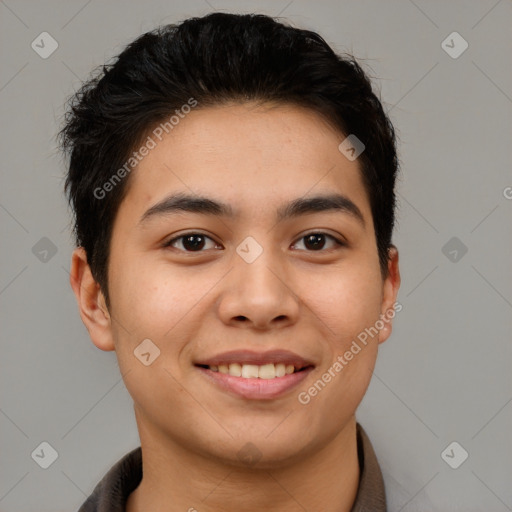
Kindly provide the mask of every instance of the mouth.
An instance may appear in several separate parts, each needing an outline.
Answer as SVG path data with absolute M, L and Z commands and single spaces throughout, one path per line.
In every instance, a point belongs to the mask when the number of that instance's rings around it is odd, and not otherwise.
M 314 368 L 314 364 L 293 353 L 286 351 L 272 351 L 264 353 L 257 353 L 246 351 L 237 351 L 219 355 L 208 360 L 199 362 L 194 365 L 216 388 L 235 396 L 253 400 L 275 399 L 288 393 L 308 376 Z
M 292 364 L 276 363 L 269 363 L 261 365 L 238 363 L 229 363 L 231 364 L 209 365 L 197 365 L 198 367 L 207 369 L 213 372 L 217 372 L 235 377 L 240 377 L 246 379 L 263 379 L 267 380 L 286 377 L 285 376 L 303 371 L 309 368 L 311 365 L 301 366 L 296 366 Z

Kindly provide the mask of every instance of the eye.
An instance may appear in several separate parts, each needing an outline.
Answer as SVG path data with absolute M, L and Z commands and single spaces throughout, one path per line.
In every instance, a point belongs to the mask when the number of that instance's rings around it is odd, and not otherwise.
M 184 252 L 203 252 L 203 250 L 221 248 L 213 239 L 206 235 L 201 233 L 189 233 L 172 239 L 163 244 L 164 247 L 172 247 Z M 304 244 L 304 249 L 299 247 L 300 251 L 305 249 L 309 252 L 333 249 L 347 245 L 340 240 L 329 234 L 320 232 L 314 232 L 303 236 L 292 246 L 295 250 L 300 243 Z
M 172 247 L 187 252 L 201 252 L 206 247 L 206 249 L 210 249 L 220 247 L 217 243 L 208 236 L 201 233 L 189 233 L 170 240 L 164 243 L 164 247 Z M 207 248 L 208 242 L 210 242 L 210 247 Z
M 314 232 L 303 236 L 299 240 L 293 247 L 302 242 L 305 248 L 310 251 L 320 251 L 326 247 L 326 245 L 329 245 L 328 240 L 330 240 L 330 247 L 327 247 L 327 249 L 333 249 L 339 247 L 345 246 L 344 243 L 333 236 L 326 233 L 318 232 Z

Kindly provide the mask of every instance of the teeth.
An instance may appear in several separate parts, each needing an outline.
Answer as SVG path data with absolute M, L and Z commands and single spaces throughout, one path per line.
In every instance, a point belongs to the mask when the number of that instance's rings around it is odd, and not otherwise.
M 274 364 L 270 363 L 270 364 L 263 365 L 259 367 L 258 373 L 258 377 L 261 379 L 272 379 L 276 377 L 276 369 Z
M 245 378 L 258 378 L 259 374 L 257 365 L 247 365 L 243 364 L 241 370 L 241 376 Z M 230 367 L 232 366 L 231 364 Z
M 228 365 L 213 365 L 208 368 L 212 371 L 217 371 L 224 374 L 228 374 L 236 377 L 249 378 L 272 379 L 278 377 L 282 377 L 294 373 L 295 369 L 294 365 L 286 365 L 282 363 L 274 364 L 272 363 L 261 365 L 243 364 L 233 363 Z
M 275 376 L 278 377 L 283 377 L 286 373 L 286 365 L 285 365 L 281 363 L 276 365 L 275 366 Z
M 243 376 L 242 375 L 242 366 L 238 364 L 234 363 L 229 365 L 229 375 L 239 377 Z

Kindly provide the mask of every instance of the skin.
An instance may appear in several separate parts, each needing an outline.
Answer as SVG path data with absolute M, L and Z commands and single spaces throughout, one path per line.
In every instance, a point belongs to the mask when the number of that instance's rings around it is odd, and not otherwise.
M 359 477 L 357 453 L 355 412 L 368 387 L 380 344 L 391 335 L 391 320 L 306 406 L 298 402 L 298 393 L 308 390 L 361 333 L 394 307 L 400 283 L 397 249 L 391 246 L 387 278 L 381 276 L 369 200 L 362 182 L 358 161 L 349 161 L 337 148 L 345 137 L 312 111 L 289 105 L 256 105 L 247 103 L 193 110 L 145 157 L 130 177 L 130 186 L 115 218 L 109 264 L 110 310 L 92 276 L 83 249 L 73 251 L 71 284 L 78 300 L 80 314 L 94 344 L 103 351 L 115 350 L 127 389 L 132 396 L 143 454 L 143 480 L 128 500 L 127 511 L 200 511 L 297 510 L 349 511 L 355 499 Z M 314 362 L 315 368 L 298 387 L 273 400 L 249 400 L 229 394 L 208 381 L 192 362 L 235 349 L 267 350 L 288 349 Z M 237 215 L 233 218 L 186 212 L 153 215 L 141 223 L 142 214 L 162 199 L 176 192 L 205 196 L 229 204 Z M 305 214 L 276 223 L 276 210 L 294 199 L 334 193 L 346 195 L 361 211 L 365 224 L 343 211 L 331 210 Z M 263 253 L 250 265 L 236 253 L 237 246 L 250 235 L 263 247 Z M 150 366 L 143 365 L 132 352 L 147 337 L 162 351 Z M 168 248 L 162 244 L 181 235 L 199 232 L 210 237 L 198 253 L 178 239 Z M 324 233 L 346 242 L 339 247 L 328 235 L 321 250 L 312 250 L 303 237 L 312 233 Z M 256 446 L 261 459 L 253 466 L 241 461 L 236 454 L 249 442 Z

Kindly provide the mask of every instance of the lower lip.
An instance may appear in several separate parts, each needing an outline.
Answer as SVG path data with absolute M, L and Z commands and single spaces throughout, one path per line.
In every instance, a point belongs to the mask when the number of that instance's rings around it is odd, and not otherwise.
M 305 379 L 314 368 L 310 367 L 298 372 L 271 379 L 249 378 L 237 377 L 200 367 L 197 367 L 201 372 L 207 378 L 222 389 L 242 398 L 257 400 L 274 399 L 279 397 L 290 391 Z

